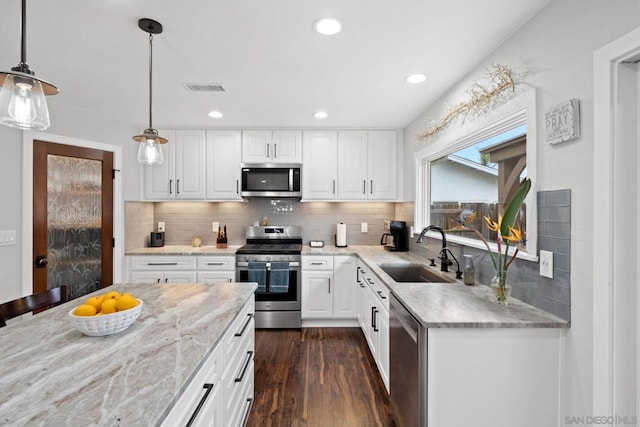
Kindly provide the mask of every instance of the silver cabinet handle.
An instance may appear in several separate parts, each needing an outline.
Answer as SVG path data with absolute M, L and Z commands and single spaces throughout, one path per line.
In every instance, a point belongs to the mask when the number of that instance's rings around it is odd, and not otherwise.
M 328 278 L 328 293 L 331 293 L 331 280 L 332 279 Z
M 366 180 L 363 180 L 363 194 L 366 194 Z
M 270 157 L 269 153 L 270 153 L 269 149 L 269 145 L 271 144 L 267 144 L 267 153 L 266 157 L 268 158 Z
M 370 194 L 373 194 L 373 180 L 370 180 Z
M 202 388 L 206 390 L 204 394 L 198 404 L 187 423 L 185 427 L 191 427 L 203 406 L 210 394 L 214 386 L 212 383 L 205 383 Z
M 332 189 L 332 194 L 335 194 L 336 192 L 336 183 L 335 179 L 333 180 L 332 181 L 332 185 L 333 191 Z
M 326 263 L 324 262 L 310 262 L 310 265 L 323 265 Z
M 273 157 L 276 158 L 277 158 L 277 144 L 274 144 L 274 153 Z
M 147 265 L 150 266 L 176 266 L 179 264 L 176 262 L 148 262 Z
M 173 194 L 172 190 L 172 186 L 173 180 L 169 180 L 169 194 Z

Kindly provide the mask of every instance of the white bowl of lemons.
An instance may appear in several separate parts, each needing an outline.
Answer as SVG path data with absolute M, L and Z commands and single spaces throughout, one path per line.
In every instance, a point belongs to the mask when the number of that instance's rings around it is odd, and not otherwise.
M 122 331 L 126 329 L 137 319 L 141 312 L 143 304 L 143 301 L 134 297 L 128 293 L 121 294 L 116 291 L 111 291 L 104 294 L 90 297 L 84 303 L 70 310 L 68 314 L 74 327 L 85 335 L 94 336 L 102 336 L 114 334 Z

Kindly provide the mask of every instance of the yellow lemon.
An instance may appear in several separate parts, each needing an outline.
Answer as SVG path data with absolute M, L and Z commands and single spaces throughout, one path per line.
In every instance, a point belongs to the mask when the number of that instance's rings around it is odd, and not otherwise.
M 104 296 L 104 299 L 115 299 L 115 298 L 120 296 L 120 293 L 116 291 L 109 291 L 111 292 L 107 292 Z
M 74 314 L 77 316 L 92 316 L 96 315 L 96 309 L 93 305 L 84 304 L 79 306 L 74 310 Z
M 113 313 L 117 311 L 116 302 L 115 298 L 105 298 L 101 306 L 101 312 L 104 314 L 108 314 Z
M 99 296 L 95 296 L 88 298 L 84 304 L 89 305 L 93 306 L 98 312 L 100 309 L 101 305 L 103 301 L 103 297 Z
M 134 307 L 137 305 L 137 301 L 134 297 L 127 293 L 125 293 L 120 296 L 116 298 L 115 297 L 116 302 L 116 306 L 118 311 L 123 311 Z

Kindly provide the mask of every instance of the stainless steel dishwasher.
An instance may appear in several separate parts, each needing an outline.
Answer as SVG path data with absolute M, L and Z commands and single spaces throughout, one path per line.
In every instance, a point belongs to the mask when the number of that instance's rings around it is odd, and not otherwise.
M 427 427 L 427 332 L 397 298 L 392 294 L 390 300 L 390 400 L 391 410 L 399 427 Z

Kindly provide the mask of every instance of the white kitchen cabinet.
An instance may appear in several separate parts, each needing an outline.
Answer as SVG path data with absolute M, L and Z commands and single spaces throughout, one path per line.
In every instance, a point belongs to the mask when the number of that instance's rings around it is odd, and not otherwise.
M 317 319 L 320 318 L 333 318 L 333 306 L 334 299 L 332 291 L 333 274 L 333 270 L 323 271 L 307 271 L 303 270 L 301 287 L 302 297 L 302 304 L 301 315 L 302 319 L 311 318 Z
M 144 164 L 145 178 L 145 198 L 153 200 L 196 200 L 205 198 L 205 132 L 180 130 L 176 131 L 163 131 L 158 132 L 163 136 L 169 139 L 169 143 L 161 145 L 165 159 L 163 165 L 148 166 Z
M 162 427 L 171 427 L 181 425 L 217 427 L 240 426 L 245 422 L 253 397 L 255 334 L 255 324 L 253 318 L 255 311 L 254 301 L 252 297 L 245 305 L 219 343 L 204 362 L 163 422 Z
M 135 271 L 130 274 L 131 279 L 130 282 L 135 283 L 196 283 L 196 272 L 192 271 L 190 272 L 186 271 L 182 272 L 178 271 L 169 271 L 165 272 L 157 271 Z
M 231 271 L 198 271 L 196 276 L 197 280 L 197 283 L 202 283 L 209 284 L 225 282 L 235 282 L 235 272 Z
M 397 167 L 396 163 L 397 135 L 395 131 L 339 131 L 338 136 L 338 198 L 342 200 L 392 200 L 396 198 L 397 192 Z
M 242 158 L 241 131 L 237 130 L 206 130 L 206 198 L 209 200 L 240 200 L 241 164 Z
M 303 159 L 302 176 L 303 180 L 302 191 L 302 198 L 308 200 L 333 200 L 337 199 L 337 187 L 338 173 L 337 166 L 338 152 L 337 131 L 303 131 Z
M 136 255 L 127 257 L 127 264 L 129 281 L 133 283 L 196 283 L 196 256 L 176 256 L 154 255 Z
M 302 132 L 295 130 L 247 130 L 242 132 L 242 163 L 302 163 Z
M 377 333 L 377 352 L 378 358 L 377 362 L 380 373 L 388 392 L 390 390 L 389 373 L 390 366 L 389 365 L 389 336 L 390 332 L 389 321 L 389 311 L 382 304 L 376 313 L 375 323 L 377 327 L 375 332 Z
M 333 318 L 345 318 L 352 319 L 357 318 L 357 309 L 356 296 L 357 288 L 356 278 L 357 258 L 354 256 L 341 255 L 339 256 L 334 256 L 334 297 Z

